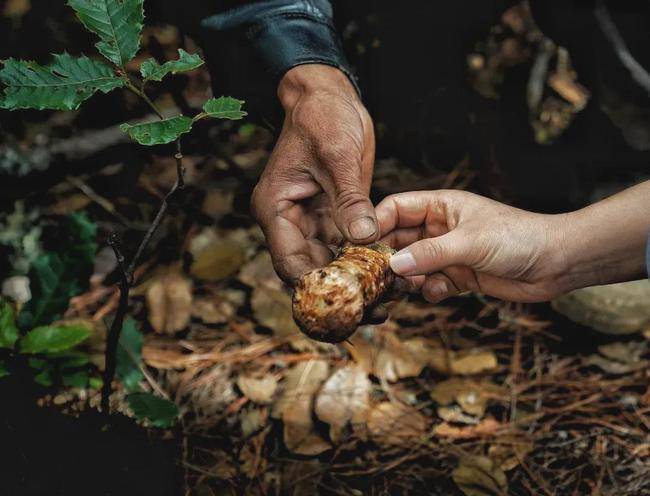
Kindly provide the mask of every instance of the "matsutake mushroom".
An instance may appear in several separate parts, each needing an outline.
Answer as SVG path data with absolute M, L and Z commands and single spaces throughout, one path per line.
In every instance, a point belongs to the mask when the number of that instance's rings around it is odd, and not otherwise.
M 295 287 L 293 298 L 293 313 L 295 321 L 304 333 L 315 340 L 333 343 L 345 340 L 355 331 L 368 311 L 379 302 L 381 298 L 393 283 L 395 276 L 389 265 L 390 257 L 394 251 L 389 247 L 381 243 L 375 243 L 367 246 L 347 245 L 342 248 L 336 259 L 326 266 L 306 273 L 300 277 Z

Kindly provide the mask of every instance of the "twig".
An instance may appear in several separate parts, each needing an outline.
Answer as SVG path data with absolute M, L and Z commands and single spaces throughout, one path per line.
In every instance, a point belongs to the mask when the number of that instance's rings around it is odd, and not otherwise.
M 116 368 L 116 353 L 125 316 L 128 310 L 128 300 L 130 289 L 134 281 L 134 272 L 137 264 L 159 226 L 168 208 L 170 198 L 178 191 L 183 190 L 185 186 L 182 149 L 179 137 L 176 141 L 176 158 L 177 178 L 173 186 L 165 196 L 154 219 L 145 233 L 133 257 L 127 265 L 119 246 L 119 241 L 116 235 L 112 233 L 109 239 L 109 244 L 114 250 L 121 272 L 119 287 L 120 296 L 115 316 L 108 334 L 105 355 L 105 368 L 104 372 L 101 405 L 101 410 L 107 415 L 110 411 L 110 396 L 112 389 L 112 383 Z M 163 114 L 144 92 L 137 88 L 132 82 L 128 81 L 126 87 L 144 100 L 160 119 L 164 119 Z
M 120 294 L 118 308 L 107 337 L 105 356 L 105 367 L 103 381 L 101 404 L 101 411 L 108 414 L 110 407 L 110 396 L 112 388 L 112 381 L 115 373 L 116 365 L 116 354 L 119 337 L 128 304 L 128 299 L 130 283 L 125 267 L 125 259 L 119 247 L 119 240 L 115 234 L 111 234 L 108 241 L 116 256 L 121 272 L 119 287 Z

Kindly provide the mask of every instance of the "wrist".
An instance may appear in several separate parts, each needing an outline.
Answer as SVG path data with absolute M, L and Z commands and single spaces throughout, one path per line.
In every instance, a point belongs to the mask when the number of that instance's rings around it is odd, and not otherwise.
M 610 217 L 607 210 L 601 205 L 596 204 L 574 212 L 563 215 L 564 225 L 559 243 L 564 260 L 564 269 L 559 281 L 563 292 L 590 286 L 616 283 L 643 277 L 645 245 L 643 238 L 625 229 L 626 223 Z
M 358 94 L 346 74 L 334 67 L 322 64 L 305 64 L 294 67 L 286 72 L 279 82 L 277 94 L 281 104 L 285 110 L 293 108 L 299 99 L 304 96 L 321 92 L 346 96 L 358 100 Z

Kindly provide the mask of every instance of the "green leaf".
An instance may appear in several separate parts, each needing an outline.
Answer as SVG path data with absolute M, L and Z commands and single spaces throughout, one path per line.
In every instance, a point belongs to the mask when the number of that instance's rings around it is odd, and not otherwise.
M 126 397 L 129 405 L 129 406 L 138 420 L 148 419 L 152 426 L 164 428 L 168 428 L 174 425 L 179 415 L 179 411 L 176 405 L 172 402 L 149 393 L 134 393 Z
M 13 349 L 15 343 L 18 338 L 18 330 L 15 324 L 15 317 L 13 309 L 10 304 L 3 299 L 0 298 L 0 348 Z
M 90 336 L 90 332 L 87 328 L 79 326 L 41 326 L 33 329 L 26 334 L 20 341 L 20 352 L 32 354 L 63 351 L 71 348 L 84 341 Z
M 76 372 L 62 373 L 62 381 L 64 386 L 68 387 L 81 388 L 85 388 L 88 384 L 89 377 L 87 372 L 83 371 Z
M 6 87 L 0 103 L 1 108 L 12 110 L 29 108 L 36 109 L 74 110 L 97 91 L 108 92 L 125 84 L 125 79 L 115 75 L 113 69 L 107 65 L 84 56 L 76 57 L 63 53 L 54 56 L 54 60 L 49 66 L 43 66 L 31 61 L 9 59 L 4 62 L 4 66 L 0 71 L 0 80 Z
M 60 229 L 60 239 L 58 244 L 61 248 L 61 252 L 47 252 L 37 257 L 33 262 L 29 276 L 31 289 L 33 297 L 23 308 L 18 319 L 20 327 L 26 329 L 49 322 L 57 318 L 66 310 L 70 298 L 82 292 L 87 285 L 89 277 L 92 271 L 94 255 L 97 248 L 95 241 L 96 227 L 88 218 L 84 211 L 68 217 Z
M 198 54 L 190 54 L 180 48 L 178 49 L 179 59 L 172 61 L 168 61 L 160 65 L 155 59 L 151 58 L 144 61 L 141 66 L 140 71 L 145 81 L 161 81 L 168 73 L 176 74 L 180 72 L 190 71 L 201 66 L 204 62 Z
M 239 120 L 248 114 L 240 109 L 245 102 L 231 97 L 225 97 L 223 96 L 218 98 L 212 98 L 205 103 L 203 107 L 204 116 L 215 118 L 237 120 Z
M 115 64 L 123 68 L 126 63 L 133 59 L 140 47 L 140 35 L 142 30 L 144 17 L 143 0 L 69 0 L 67 4 L 75 10 L 77 16 L 87 29 L 98 35 L 101 40 L 95 45 L 101 54 Z
M 148 123 L 134 125 L 124 124 L 120 126 L 121 130 L 129 135 L 132 139 L 140 144 L 149 146 L 153 145 L 166 144 L 176 140 L 181 135 L 190 131 L 192 126 L 193 121 L 190 117 L 178 116 L 171 118 Z
M 89 363 L 90 359 L 87 355 L 83 354 L 79 354 L 81 355 L 64 360 L 60 365 L 61 370 L 65 370 L 72 369 L 85 366 Z M 49 354 L 48 357 L 52 357 Z
M 7 365 L 6 361 L 0 360 L 0 378 L 6 377 L 6 376 L 10 375 L 10 372 L 7 366 Z
M 40 370 L 44 368 L 48 362 L 46 360 L 38 358 L 29 358 L 27 364 L 32 368 L 37 369 L 35 370 Z
M 103 382 L 101 378 L 97 377 L 90 377 L 88 383 L 88 384 L 92 389 L 99 390 L 103 387 Z
M 97 227 L 95 223 L 91 221 L 85 211 L 72 213 L 68 218 L 67 229 L 68 231 L 67 235 L 70 243 L 69 250 L 65 253 L 75 261 L 78 266 L 92 268 L 94 263 L 95 255 L 97 248 L 96 238 L 97 234 Z
M 131 318 L 127 318 L 123 325 L 118 346 L 116 358 L 116 375 L 119 377 L 127 391 L 135 391 L 139 390 L 139 383 L 144 377 L 141 369 L 142 355 L 143 336 L 136 326 L 135 321 Z
M 78 287 L 66 277 L 66 267 L 57 253 L 48 252 L 34 259 L 30 273 L 30 279 L 33 297 L 23 308 L 19 316 L 21 327 L 26 328 L 57 318 L 67 307 L 69 299 L 77 293 Z
M 34 377 L 34 381 L 39 384 L 46 387 L 52 386 L 54 380 L 54 376 L 52 368 L 46 368 L 40 372 Z

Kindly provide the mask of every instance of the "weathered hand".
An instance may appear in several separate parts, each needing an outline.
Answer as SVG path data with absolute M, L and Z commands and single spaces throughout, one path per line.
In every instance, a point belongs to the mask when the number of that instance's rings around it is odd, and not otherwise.
M 391 266 L 396 273 L 406 278 L 414 288 L 419 289 L 427 300 L 435 302 L 467 290 L 483 293 L 508 300 L 528 302 L 548 300 L 563 290 L 560 280 L 568 267 L 561 241 L 567 216 L 536 214 L 505 205 L 469 192 L 441 190 L 406 193 L 389 196 L 378 205 L 376 210 L 384 242 L 399 250 L 391 259 Z
M 266 236 L 276 270 L 283 279 L 290 282 L 306 271 L 325 264 L 332 258 L 328 245 L 338 244 L 344 239 L 358 243 L 368 243 L 377 240 L 379 231 L 374 209 L 368 197 L 373 168 L 375 143 L 372 121 L 348 78 L 336 68 L 314 64 L 295 67 L 285 74 L 279 86 L 278 95 L 285 109 L 285 118 L 282 131 L 253 195 L 252 202 L 253 212 Z

